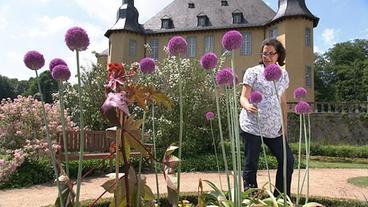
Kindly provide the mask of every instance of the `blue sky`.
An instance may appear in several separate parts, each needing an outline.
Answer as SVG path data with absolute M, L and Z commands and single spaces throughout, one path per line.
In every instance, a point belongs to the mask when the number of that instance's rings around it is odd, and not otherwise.
M 90 65 L 91 61 L 95 63 L 95 59 L 91 52 L 94 51 L 102 51 L 108 47 L 108 41 L 104 34 L 113 24 L 116 19 L 116 12 L 123 0 L 69 0 L 65 1 L 55 0 L 0 0 L 0 75 L 21 80 L 26 80 L 34 76 L 34 72 L 27 69 L 23 63 L 23 57 L 26 52 L 30 50 L 37 50 L 44 54 L 46 60 L 46 64 L 42 71 L 47 70 L 49 61 L 56 57 L 65 59 L 71 68 L 72 74 L 76 74 L 75 63 L 75 54 L 67 48 L 64 42 L 64 35 L 67 29 L 73 26 L 80 26 L 86 29 L 90 37 L 91 44 L 88 50 L 81 54 L 81 65 Z M 314 44 L 316 52 L 325 52 L 336 43 L 352 40 L 357 38 L 362 39 L 368 39 L 368 0 L 306 0 L 306 4 L 313 14 L 319 17 L 320 21 L 318 26 L 314 32 L 315 35 Z M 135 0 L 135 4 L 140 14 L 139 22 L 143 23 L 168 4 L 174 0 Z M 277 10 L 277 0 L 264 0 L 272 9 Z

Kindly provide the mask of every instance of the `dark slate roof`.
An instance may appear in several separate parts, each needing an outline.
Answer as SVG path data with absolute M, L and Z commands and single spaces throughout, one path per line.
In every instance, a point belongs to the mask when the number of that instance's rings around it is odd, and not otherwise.
M 306 6 L 305 1 L 306 0 L 279 0 L 279 8 L 275 16 L 272 20 L 273 21 L 281 20 L 282 19 L 288 17 L 301 16 L 306 17 L 312 20 L 313 21 L 313 25 L 315 28 L 318 24 L 319 20 L 319 18 L 313 15 Z
M 221 6 L 221 0 L 175 0 L 145 23 L 144 28 L 146 33 L 176 32 L 179 31 L 193 31 L 213 29 L 221 29 L 243 27 L 254 27 L 263 26 L 270 22 L 275 15 L 275 12 L 261 0 L 228 0 L 228 6 Z M 174 27 L 173 29 L 161 29 L 161 18 L 168 17 L 172 18 Z M 233 20 L 232 13 L 238 11 L 243 12 L 245 23 L 241 24 L 233 24 Z M 207 15 L 209 19 L 209 26 L 201 27 L 197 26 L 197 15 Z M 188 3 L 194 3 L 195 8 L 188 8 Z
M 138 22 L 139 13 L 138 11 L 134 6 L 134 0 L 123 0 L 123 3 L 119 9 L 117 13 L 117 19 L 115 23 L 105 34 L 106 37 L 110 37 L 108 36 L 114 31 L 120 31 L 124 30 L 125 31 L 129 31 L 139 33 L 143 33 L 144 31 L 142 25 L 141 26 Z

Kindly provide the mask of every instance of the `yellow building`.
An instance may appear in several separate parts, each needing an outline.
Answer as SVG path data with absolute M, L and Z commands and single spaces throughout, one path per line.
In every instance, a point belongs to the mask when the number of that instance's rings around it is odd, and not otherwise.
M 287 96 L 289 101 L 293 101 L 292 93 L 295 88 L 301 86 L 309 90 L 308 101 L 314 101 L 313 60 L 313 30 L 318 24 L 319 18 L 315 17 L 307 8 L 304 0 L 278 0 L 278 12 L 273 11 L 263 0 L 175 0 L 142 25 L 138 23 L 139 12 L 134 6 L 134 0 L 124 0 L 117 13 L 117 21 L 104 35 L 109 39 L 109 50 L 101 54 L 96 54 L 100 60 L 107 58 L 107 63 L 120 62 L 129 63 L 137 61 L 148 55 L 144 45 L 149 44 L 152 50 L 150 56 L 158 60 L 164 59 L 166 55 L 163 50 L 171 36 L 180 35 L 186 38 L 189 44 L 187 57 L 194 58 L 199 58 L 206 52 L 214 52 L 219 55 L 224 51 L 221 44 L 221 40 L 224 33 L 235 28 L 244 35 L 244 41 L 240 50 L 236 51 L 235 70 L 241 78 L 246 68 L 258 64 L 260 57 L 260 45 L 263 40 L 270 37 L 275 37 L 283 43 L 287 51 L 286 63 L 285 67 L 288 71 L 290 79 L 290 86 Z

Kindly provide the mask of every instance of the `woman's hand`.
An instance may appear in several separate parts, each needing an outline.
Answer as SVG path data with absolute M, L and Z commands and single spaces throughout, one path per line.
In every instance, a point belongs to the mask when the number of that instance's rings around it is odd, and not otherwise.
M 245 105 L 244 103 L 244 108 L 249 112 L 253 113 L 257 113 L 258 111 L 258 109 L 256 105 L 247 103 Z

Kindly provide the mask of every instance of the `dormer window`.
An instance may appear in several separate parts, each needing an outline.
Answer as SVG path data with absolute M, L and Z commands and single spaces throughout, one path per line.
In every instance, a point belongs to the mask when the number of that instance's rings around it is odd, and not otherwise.
M 221 6 L 228 6 L 228 1 L 226 0 L 221 0 Z
M 195 8 L 195 4 L 191 2 L 189 3 L 188 4 L 188 8 Z
M 234 12 L 233 14 L 232 12 L 233 20 L 233 24 L 240 24 L 244 23 L 244 17 L 242 12 Z
M 197 22 L 198 20 L 197 26 L 208 26 L 209 24 L 209 19 L 207 15 L 201 14 L 197 16 Z
M 161 28 L 164 29 L 169 29 L 173 28 L 173 22 L 171 18 L 165 17 L 166 18 L 162 18 L 161 21 Z

